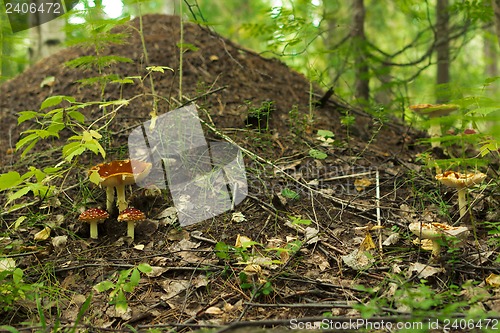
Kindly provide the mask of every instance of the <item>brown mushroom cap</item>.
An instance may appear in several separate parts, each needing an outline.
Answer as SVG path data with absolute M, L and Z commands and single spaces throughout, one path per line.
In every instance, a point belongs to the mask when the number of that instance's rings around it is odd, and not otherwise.
M 136 208 L 130 207 L 121 212 L 118 217 L 117 220 L 121 222 L 122 221 L 132 221 L 136 222 L 143 221 L 146 217 L 144 213 Z
M 118 160 L 107 163 L 103 163 L 92 167 L 89 171 L 89 176 L 92 172 L 97 171 L 101 179 L 100 181 L 100 185 L 106 187 L 110 186 L 115 187 L 119 185 L 130 185 L 145 178 L 150 172 L 152 165 L 151 163 L 134 160 Z
M 486 175 L 482 173 L 470 173 L 464 174 L 457 172 L 451 171 L 447 171 L 443 173 L 436 175 L 435 178 L 443 184 L 447 186 L 459 189 L 473 186 L 473 185 L 481 183 L 486 177 Z
M 98 223 L 102 222 L 109 217 L 109 214 L 104 210 L 97 208 L 90 208 L 80 214 L 79 219 L 80 221 L 89 223 L 92 222 L 96 222 Z
M 437 117 L 447 115 L 453 111 L 457 110 L 459 107 L 459 105 L 451 104 L 418 104 L 409 106 L 411 110 L 421 115 L 427 115 L 430 117 Z

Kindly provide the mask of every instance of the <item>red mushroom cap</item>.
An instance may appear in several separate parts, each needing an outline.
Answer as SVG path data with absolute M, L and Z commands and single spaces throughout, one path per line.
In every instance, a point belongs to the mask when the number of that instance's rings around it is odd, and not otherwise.
M 97 171 L 101 179 L 100 184 L 105 187 L 110 186 L 125 185 L 129 185 L 133 184 L 147 176 L 151 170 L 152 164 L 147 162 L 132 160 L 118 160 L 113 162 L 99 164 L 93 167 L 89 170 L 89 174 L 95 171 Z
M 102 222 L 109 217 L 109 214 L 104 210 L 97 208 L 90 208 L 80 214 L 79 219 L 80 221 L 87 222 L 98 222 L 98 223 Z
M 129 207 L 121 212 L 116 220 L 121 221 L 136 221 L 134 222 L 142 221 L 146 218 L 145 214 L 141 211 L 135 208 L 131 207 Z

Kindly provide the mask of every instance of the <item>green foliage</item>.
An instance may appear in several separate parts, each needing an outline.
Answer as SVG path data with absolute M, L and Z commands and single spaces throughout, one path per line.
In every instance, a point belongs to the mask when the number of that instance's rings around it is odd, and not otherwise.
M 10 269 L 0 270 L 0 314 L 4 314 L 14 310 L 16 307 L 16 302 L 27 299 L 28 300 L 34 300 L 39 291 L 40 285 L 36 283 L 25 283 L 23 279 L 24 275 L 23 270 L 17 267 L 13 267 Z M 2 261 L 9 260 L 4 258 Z
M 98 292 L 103 292 L 110 291 L 109 296 L 110 305 L 111 304 L 115 305 L 116 310 L 121 313 L 125 313 L 128 308 L 128 301 L 125 293 L 132 293 L 139 284 L 141 273 L 147 273 L 152 271 L 151 266 L 145 263 L 143 263 L 131 269 L 124 270 L 114 273 L 112 280 L 106 280 L 101 282 L 94 286 L 94 289 Z
M 300 197 L 298 193 L 293 190 L 286 188 L 282 190 L 281 193 L 283 197 L 295 200 L 298 200 Z
M 289 216 L 290 219 L 292 224 L 299 225 L 311 225 L 312 223 L 313 222 L 309 219 L 303 219 L 300 217 Z
M 313 158 L 321 160 L 325 159 L 329 156 L 327 154 L 319 150 L 315 149 L 311 149 L 309 152 L 309 156 L 311 156 Z

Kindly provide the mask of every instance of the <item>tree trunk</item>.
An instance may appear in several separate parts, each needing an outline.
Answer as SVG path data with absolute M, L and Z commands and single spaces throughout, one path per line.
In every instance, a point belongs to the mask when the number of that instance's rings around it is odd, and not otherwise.
M 365 13 L 364 0 L 353 0 L 353 27 L 351 31 L 351 37 L 352 35 L 355 57 L 355 97 L 362 103 L 369 101 L 369 69 L 367 60 L 366 43 L 366 38 L 364 29 Z
M 29 50 L 30 52 L 30 62 L 33 63 L 56 52 L 62 48 L 62 44 L 65 38 L 64 28 L 65 24 L 64 18 L 58 17 L 59 15 L 53 11 L 48 11 L 40 12 L 36 11 L 30 14 L 30 27 L 31 25 L 30 33 L 31 45 Z M 37 8 L 43 5 L 43 0 L 32 0 L 32 3 L 36 3 Z
M 485 69 L 485 76 L 490 78 L 498 76 L 498 48 L 494 40 L 493 36 L 495 36 L 495 32 L 490 27 L 484 31 L 483 44 L 483 49 L 484 63 L 486 64 Z
M 436 102 L 441 103 L 448 102 L 450 97 L 449 89 L 446 85 L 450 81 L 449 67 L 450 63 L 449 42 L 449 38 L 448 23 L 449 19 L 448 6 L 448 0 L 438 0 L 436 10 L 437 19 L 436 28 L 436 34 L 437 70 L 437 77 Z
M 492 0 L 492 5 L 494 12 L 494 19 L 496 27 L 496 31 L 497 39 L 500 47 L 500 0 Z

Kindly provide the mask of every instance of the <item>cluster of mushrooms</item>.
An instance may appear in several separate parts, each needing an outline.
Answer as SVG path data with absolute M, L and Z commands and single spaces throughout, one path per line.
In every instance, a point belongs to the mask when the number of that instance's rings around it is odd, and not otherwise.
M 116 202 L 119 212 L 117 220 L 121 222 L 127 222 L 127 234 L 133 241 L 135 223 L 143 221 L 146 217 L 144 213 L 137 209 L 132 207 L 128 207 L 128 205 L 125 194 L 125 186 L 134 184 L 143 179 L 149 174 L 152 164 L 146 162 L 134 160 L 119 160 L 100 164 L 93 167 L 89 170 L 89 177 L 93 174 L 98 175 L 98 180 L 99 186 L 106 188 L 106 210 L 98 208 L 92 208 L 85 210 L 79 217 L 79 221 L 90 223 L 90 237 L 94 239 L 98 239 L 98 224 L 103 222 L 110 216 L 108 212 L 112 212 L 114 208 L 115 198 L 115 189 L 117 198 Z
M 468 228 L 464 226 L 455 227 L 442 223 L 426 223 L 414 222 L 409 225 L 409 229 L 422 240 L 426 240 L 431 243 L 432 255 L 435 258 L 439 257 L 440 251 L 441 250 L 440 243 L 447 238 L 453 238 L 464 239 L 468 234 Z M 486 178 L 485 174 L 479 172 L 475 173 L 461 173 L 453 171 L 447 171 L 443 173 L 435 176 L 436 180 L 449 187 L 457 189 L 458 193 L 458 203 L 460 215 L 461 218 L 465 216 L 467 211 L 466 193 L 467 189 L 482 182 Z
M 442 223 L 426 223 L 414 222 L 409 225 L 409 230 L 420 238 L 420 242 L 423 248 L 427 248 L 426 242 L 430 243 L 428 248 L 432 250 L 432 257 L 435 258 L 439 257 L 441 249 L 441 243 L 448 238 L 463 239 L 468 235 L 468 228 L 464 226 L 452 226 Z M 458 205 L 461 219 L 467 214 L 467 207 L 466 194 L 468 189 L 473 186 L 479 184 L 485 180 L 486 175 L 480 172 L 472 173 L 463 173 L 452 171 L 447 171 L 442 173 L 438 173 L 434 178 L 442 184 L 456 189 L 458 193 Z M 421 115 L 425 115 L 429 117 L 431 126 L 428 132 L 431 138 L 436 138 L 441 136 L 441 126 L 438 118 L 446 115 L 458 109 L 459 105 L 449 104 L 419 104 L 408 107 L 413 111 Z M 431 141 L 432 148 L 441 146 L 439 141 Z

